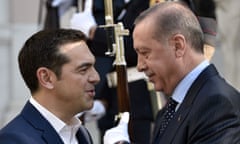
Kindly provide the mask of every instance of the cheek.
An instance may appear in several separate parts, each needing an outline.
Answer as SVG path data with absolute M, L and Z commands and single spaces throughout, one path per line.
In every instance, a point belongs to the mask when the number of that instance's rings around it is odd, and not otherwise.
M 160 67 L 160 70 L 162 65 L 163 65 L 160 59 L 156 57 L 151 57 L 153 58 L 150 57 L 146 62 L 149 68 L 155 71 L 156 73 L 159 69 Z
M 79 87 L 81 89 L 83 89 L 85 84 L 86 84 L 86 80 L 87 81 L 85 77 L 84 77 L 79 74 L 76 74 L 74 75 L 67 80 L 69 81 L 65 83 L 68 85 L 68 84 L 72 86 L 72 87 L 76 87 L 74 88 Z
M 158 59 L 154 59 L 156 60 L 150 60 L 148 64 L 148 65 L 150 68 L 150 69 L 154 74 L 157 79 L 160 80 L 164 79 L 164 77 L 165 77 L 167 73 L 166 72 L 168 65 L 168 64 Z
M 81 96 L 84 92 L 85 88 L 85 83 L 86 83 L 84 79 L 75 77 L 76 78 L 70 79 L 67 81 L 66 81 L 65 85 L 65 89 L 69 91 L 69 93 L 73 93 L 71 94 L 78 96 L 76 95 L 81 94 Z

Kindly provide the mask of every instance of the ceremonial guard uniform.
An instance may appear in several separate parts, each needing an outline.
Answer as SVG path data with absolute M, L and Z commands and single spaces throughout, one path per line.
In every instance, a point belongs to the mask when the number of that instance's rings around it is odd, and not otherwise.
M 137 57 L 133 47 L 132 33 L 134 20 L 138 14 L 149 7 L 149 0 L 132 0 L 126 4 L 123 0 L 116 0 L 112 2 L 114 6 L 113 10 L 115 23 L 119 22 L 119 21 L 123 22 L 124 27 L 130 31 L 130 35 L 124 38 L 125 56 L 127 64 L 128 78 L 130 79 L 128 84 L 129 86 L 129 90 L 131 110 L 131 116 L 133 120 L 134 142 L 140 144 L 149 143 L 151 130 L 151 125 L 153 120 L 153 116 L 150 97 L 149 92 L 147 88 L 146 82 L 142 74 L 138 73 L 135 67 L 137 62 Z M 96 70 L 100 73 L 101 81 L 97 86 L 96 99 L 103 99 L 107 101 L 107 108 L 106 115 L 101 118 L 98 122 L 98 126 L 101 132 L 102 136 L 106 130 L 114 126 L 114 116 L 118 113 L 117 100 L 116 89 L 116 85 L 108 85 L 108 80 L 116 83 L 111 80 L 111 76 L 107 79 L 106 75 L 109 73 L 114 72 L 114 67 L 113 65 L 114 57 L 111 57 L 104 55 L 107 50 L 106 38 L 105 36 L 106 34 L 103 28 L 96 28 L 94 39 L 90 42 L 92 50 L 96 57 Z M 99 26 L 105 24 L 104 15 L 104 0 L 94 0 L 93 13 L 96 21 Z M 133 78 L 131 77 L 136 76 Z

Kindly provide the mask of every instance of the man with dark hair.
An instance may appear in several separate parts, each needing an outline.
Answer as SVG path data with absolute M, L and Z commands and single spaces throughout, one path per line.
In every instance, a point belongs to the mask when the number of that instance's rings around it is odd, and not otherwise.
M 39 31 L 28 39 L 19 53 L 18 59 L 20 71 L 24 80 L 32 95 L 30 99 L 23 108 L 22 112 L 0 131 L 0 143 L 37 144 L 74 144 L 78 143 L 91 144 L 92 140 L 86 129 L 81 125 L 81 121 L 75 115 L 79 113 L 92 108 L 93 104 L 93 98 L 95 94 L 95 90 L 94 86 L 99 80 L 99 76 L 94 67 L 95 59 L 86 44 L 86 37 L 82 32 L 75 30 L 70 30 L 58 29 L 60 30 Z
M 163 92 L 169 99 L 167 105 L 159 112 L 155 122 L 152 144 L 190 144 L 201 143 L 208 144 L 212 143 L 223 144 L 240 144 L 240 105 L 239 107 L 240 96 L 239 92 L 226 82 L 218 73 L 214 65 L 209 63 L 204 56 L 203 52 L 204 38 L 203 33 L 197 18 L 189 8 L 177 2 L 164 2 L 152 7 L 141 14 L 136 20 L 133 34 L 134 48 L 138 55 L 138 62 L 137 66 L 138 70 L 145 73 L 154 85 L 155 90 Z M 118 126 L 108 131 L 104 138 L 106 142 L 114 137 L 118 133 L 127 133 L 125 130 L 120 132 L 115 129 L 121 130 Z

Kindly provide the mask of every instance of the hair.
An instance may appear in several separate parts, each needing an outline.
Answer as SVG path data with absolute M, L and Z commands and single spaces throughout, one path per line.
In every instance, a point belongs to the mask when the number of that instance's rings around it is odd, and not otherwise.
M 204 53 L 203 52 L 204 36 L 198 20 L 194 14 L 190 9 L 179 2 L 164 2 L 155 5 L 142 13 L 137 17 L 134 23 L 136 25 L 145 20 L 148 18 L 154 19 L 154 32 L 153 37 L 158 40 L 161 41 L 165 40 L 175 34 L 182 34 L 185 38 L 188 43 L 198 52 Z
M 57 78 L 60 78 L 61 74 L 61 69 L 63 65 L 64 64 L 70 61 L 68 57 L 67 57 L 61 53 L 60 52 L 60 47 L 66 44 L 83 40 L 86 41 L 86 37 L 85 36 L 81 31 L 69 29 L 59 29 L 55 30 L 46 30 L 40 31 L 32 35 L 25 43 L 20 51 L 18 56 L 18 60 L 20 72 L 28 88 L 30 89 L 31 93 L 34 93 L 38 88 L 38 80 L 36 75 L 37 69 L 41 67 L 45 67 L 51 70 L 56 74 Z

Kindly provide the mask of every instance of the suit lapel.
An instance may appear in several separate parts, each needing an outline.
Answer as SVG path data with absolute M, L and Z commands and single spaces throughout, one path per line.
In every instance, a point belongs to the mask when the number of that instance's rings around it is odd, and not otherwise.
M 45 139 L 45 141 L 49 144 L 54 144 L 52 143 L 57 144 L 64 144 L 64 143 L 60 137 L 56 132 L 51 130 L 45 129 L 43 135 L 43 139 Z
M 203 84 L 211 77 L 218 74 L 215 67 L 212 65 L 210 65 L 202 72 L 194 82 L 188 91 L 185 98 L 183 102 L 179 108 L 171 122 L 170 122 L 163 135 L 162 138 L 157 140 L 157 143 L 165 143 L 167 144 L 172 142 L 174 138 L 177 133 L 178 129 L 187 117 L 188 114 L 191 110 L 192 104 L 194 100 L 197 96 Z M 160 121 L 162 119 L 161 117 Z
M 87 129 L 83 126 L 81 126 L 78 131 L 76 135 L 76 136 L 78 140 L 79 144 L 92 144 L 93 143 L 90 135 Z
M 155 125 L 153 133 L 153 140 L 154 142 L 157 138 L 157 136 L 160 130 L 160 126 L 162 121 L 163 121 L 163 115 L 166 109 L 166 106 L 164 106 L 158 113 L 155 121 Z
M 52 144 L 64 144 L 60 137 L 53 127 L 51 125 L 37 110 L 30 102 L 26 102 L 28 103 L 24 106 L 24 108 L 21 113 L 21 114 L 27 122 L 28 121 L 37 131 L 41 131 L 42 133 L 42 138 L 47 142 L 45 143 Z

